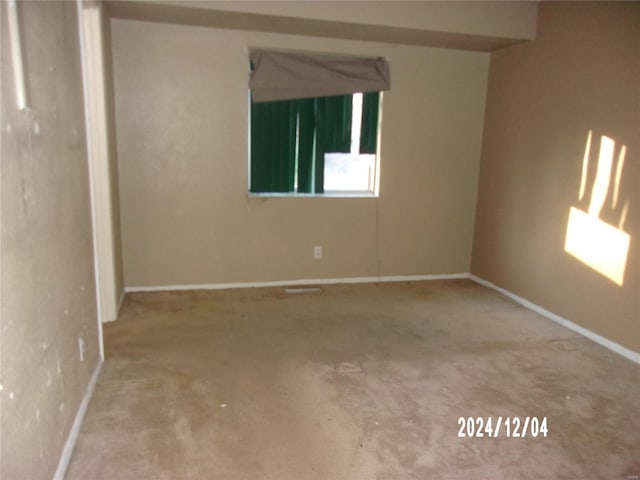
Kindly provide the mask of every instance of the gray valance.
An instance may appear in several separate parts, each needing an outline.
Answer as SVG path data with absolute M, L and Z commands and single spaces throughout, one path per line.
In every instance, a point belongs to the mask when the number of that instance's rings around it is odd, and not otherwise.
M 360 92 L 382 91 L 390 89 L 390 77 L 388 60 L 381 58 L 344 56 L 310 53 L 294 53 L 269 50 L 251 49 L 249 53 L 252 69 L 249 83 L 253 102 L 262 102 L 326 96 L 342 95 Z

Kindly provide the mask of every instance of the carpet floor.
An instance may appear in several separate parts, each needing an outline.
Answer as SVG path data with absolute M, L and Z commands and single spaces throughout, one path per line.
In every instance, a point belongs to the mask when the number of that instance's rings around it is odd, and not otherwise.
M 67 480 L 212 479 L 230 480 L 543 479 L 637 479 L 640 474 L 640 366 L 468 279 L 425 282 L 323 286 L 320 292 L 287 293 L 281 288 L 127 294 L 119 321 L 104 326 L 106 359 L 66 476 Z

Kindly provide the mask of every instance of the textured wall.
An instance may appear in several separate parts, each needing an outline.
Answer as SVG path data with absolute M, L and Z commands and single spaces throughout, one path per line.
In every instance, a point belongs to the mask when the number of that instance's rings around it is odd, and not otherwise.
M 488 54 L 391 45 L 114 20 L 112 27 L 125 282 L 128 287 L 373 276 L 456 273 L 469 271 L 488 61 Z M 384 94 L 383 113 L 380 198 L 247 198 L 248 63 L 246 46 L 259 46 L 388 56 L 391 66 L 392 90 Z M 324 257 L 320 262 L 313 259 L 313 245 L 324 246 Z
M 532 39 L 535 35 L 537 8 L 537 1 L 453 1 L 372 1 L 368 2 L 343 0 L 334 2 L 307 0 L 303 2 L 277 1 L 232 1 L 172 0 L 167 2 L 160 0 L 156 3 L 165 3 L 196 6 L 200 8 L 207 7 L 217 10 L 340 22 L 350 22 L 366 25 L 407 28 L 411 29 L 519 39 Z
M 2 215 L 1 252 L 2 308 L 1 327 L 1 438 L 0 477 L 4 479 L 51 479 L 87 385 L 99 361 L 99 356 L 87 164 L 77 15 L 75 2 L 20 2 L 24 60 L 31 111 L 21 113 L 16 109 L 6 19 L 6 3 L 2 2 L 2 92 L 1 211 Z M 84 339 L 85 361 L 80 360 L 78 337 Z
M 640 211 L 639 196 L 640 126 L 640 29 L 640 4 L 628 2 L 543 2 L 540 6 L 538 36 L 534 42 L 493 53 L 491 58 L 472 270 L 476 274 L 584 327 L 636 351 L 640 351 L 639 270 L 638 242 Z M 594 196 L 602 135 L 615 141 L 613 164 L 602 172 L 611 176 L 598 219 L 631 237 L 622 285 L 617 284 L 564 250 L 570 207 L 588 211 Z M 589 131 L 592 136 L 592 148 L 588 157 L 584 193 L 580 195 L 585 149 Z M 580 236 L 585 248 L 592 248 L 594 235 L 587 234 Z M 603 244 L 599 250 L 606 253 L 618 247 Z M 627 155 L 620 166 L 620 153 L 624 144 Z

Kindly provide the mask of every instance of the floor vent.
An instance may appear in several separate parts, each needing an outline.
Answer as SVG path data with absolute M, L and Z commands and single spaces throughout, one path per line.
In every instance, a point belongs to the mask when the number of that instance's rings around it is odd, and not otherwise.
M 302 287 L 300 288 L 287 288 L 285 289 L 285 293 L 289 294 L 308 293 L 319 293 L 323 290 L 317 287 Z

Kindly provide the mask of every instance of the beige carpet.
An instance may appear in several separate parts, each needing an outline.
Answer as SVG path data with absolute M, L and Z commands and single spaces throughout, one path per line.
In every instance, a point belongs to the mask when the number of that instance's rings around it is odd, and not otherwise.
M 267 480 L 345 479 L 628 479 L 640 476 L 640 366 L 629 361 L 469 280 L 323 287 L 321 293 L 285 294 L 284 288 L 128 294 L 119 321 L 105 326 L 106 360 L 66 477 L 70 480 L 181 479 Z M 459 417 L 492 419 L 493 428 L 502 416 L 498 437 L 459 438 Z M 505 417 L 517 417 L 523 422 L 531 416 L 525 438 L 514 438 L 516 422 Z M 546 418 L 547 436 L 532 437 L 531 427 Z

